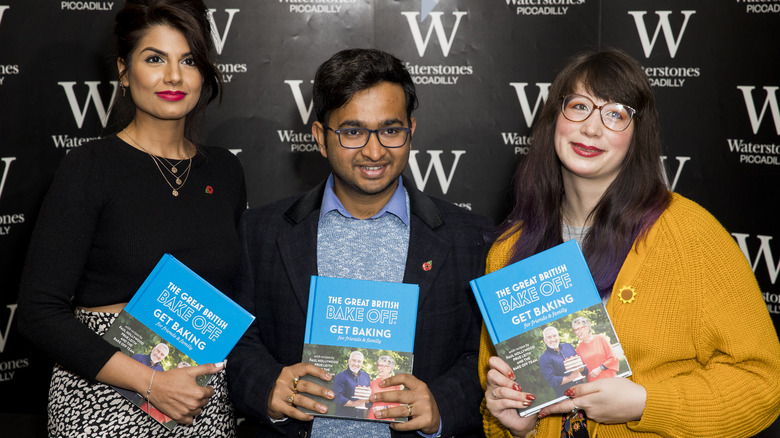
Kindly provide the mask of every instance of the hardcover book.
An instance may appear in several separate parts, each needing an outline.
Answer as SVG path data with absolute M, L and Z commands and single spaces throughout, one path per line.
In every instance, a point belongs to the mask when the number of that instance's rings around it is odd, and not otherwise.
M 530 407 L 518 411 L 521 416 L 533 415 L 544 407 L 566 399 L 564 392 L 573 385 L 602 378 L 631 376 L 631 371 L 578 243 L 571 240 L 474 280 L 470 284 L 497 354 L 511 366 L 523 391 L 534 394 L 535 399 Z
M 156 370 L 163 371 L 174 368 L 222 362 L 252 322 L 254 317 L 171 255 L 166 253 L 158 263 L 103 337 L 112 344 L 118 346 L 123 353 Z M 122 388 L 113 387 L 119 392 L 170 430 L 176 426 L 176 422 L 148 403 L 142 395 Z M 197 381 L 202 387 L 208 383 L 210 376 L 200 376 Z
M 414 343 L 419 289 L 419 285 L 398 283 L 312 276 L 310 286 L 302 361 L 316 365 L 335 377 L 328 382 L 308 375 L 301 377 L 333 390 L 336 399 L 332 400 L 305 394 L 328 407 L 327 414 L 322 414 L 299 407 L 304 412 L 315 415 L 363 420 L 403 422 L 408 418 L 377 419 L 375 415 L 379 410 L 400 405 L 399 403 L 371 403 L 368 399 L 373 392 L 404 389 L 400 386 L 380 388 L 377 382 L 395 374 L 412 372 Z

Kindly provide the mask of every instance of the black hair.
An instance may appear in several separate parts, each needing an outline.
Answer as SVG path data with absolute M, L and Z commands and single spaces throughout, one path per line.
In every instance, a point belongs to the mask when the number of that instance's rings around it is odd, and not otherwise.
M 202 0 L 128 0 L 125 5 L 118 13 L 115 20 L 114 32 L 117 42 L 117 58 L 124 60 L 125 70 L 119 73 L 121 82 L 122 77 L 127 74 L 131 64 L 130 57 L 140 41 L 150 28 L 161 25 L 172 27 L 181 33 L 189 45 L 193 60 L 203 79 L 200 97 L 196 106 L 185 118 L 185 136 L 192 139 L 196 134 L 207 105 L 221 95 L 222 87 L 222 77 L 213 60 L 214 44 L 211 35 L 211 28 L 207 8 Z M 125 97 L 122 91 L 118 90 L 112 107 L 107 130 L 111 132 L 117 132 L 124 128 L 132 119 L 135 113 L 135 106 L 130 98 Z
M 390 54 L 376 49 L 346 49 L 335 54 L 320 66 L 315 75 L 313 90 L 313 101 L 315 113 L 319 122 L 327 125 L 329 117 L 332 111 L 343 106 L 358 92 L 374 86 L 382 82 L 388 82 L 398 84 L 402 87 L 405 95 L 407 117 L 411 124 L 411 114 L 418 104 L 415 87 L 410 74 L 401 60 Z

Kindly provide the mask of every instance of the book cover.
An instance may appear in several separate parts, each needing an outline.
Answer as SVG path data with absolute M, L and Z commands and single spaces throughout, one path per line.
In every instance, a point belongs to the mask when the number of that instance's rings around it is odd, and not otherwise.
M 511 366 L 522 389 L 536 397 L 530 408 L 518 410 L 521 416 L 533 415 L 544 407 L 566 399 L 564 392 L 573 385 L 602 378 L 631 376 L 631 371 L 578 243 L 571 240 L 474 280 L 470 282 L 489 334 L 499 356 Z
M 171 255 L 166 253 L 158 263 L 103 337 L 112 344 L 118 346 L 123 353 L 144 364 L 159 371 L 208 363 L 218 363 L 224 360 L 254 319 L 254 317 Z M 142 395 L 116 386 L 116 390 L 169 429 L 176 427 L 176 422 L 149 404 Z M 202 386 L 207 384 L 210 376 L 200 376 L 197 383 Z
M 376 419 L 375 414 L 378 410 L 398 406 L 399 403 L 371 403 L 368 399 L 372 392 L 387 390 L 401 390 L 401 386 L 389 388 L 379 388 L 378 381 L 396 374 L 412 372 L 414 343 L 419 290 L 419 285 L 399 283 L 312 276 L 310 286 L 302 361 L 319 366 L 334 376 L 329 383 L 311 376 L 301 377 L 333 390 L 336 397 L 332 400 L 305 394 L 328 407 L 327 414 L 322 414 L 299 407 L 304 412 L 315 415 L 363 420 L 405 422 L 408 418 Z

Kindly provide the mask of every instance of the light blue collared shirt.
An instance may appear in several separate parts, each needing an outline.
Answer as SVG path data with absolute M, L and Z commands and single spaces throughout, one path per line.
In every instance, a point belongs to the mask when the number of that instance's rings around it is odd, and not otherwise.
M 382 209 L 369 219 L 379 218 L 387 213 L 395 215 L 407 226 L 409 226 L 409 213 L 406 201 L 406 191 L 403 185 L 402 176 L 398 177 L 398 185 L 392 196 Z M 322 201 L 319 219 L 321 221 L 325 214 L 333 210 L 337 210 L 342 215 L 350 218 L 354 217 L 343 205 L 333 191 L 334 181 L 334 177 L 331 172 L 326 183 Z

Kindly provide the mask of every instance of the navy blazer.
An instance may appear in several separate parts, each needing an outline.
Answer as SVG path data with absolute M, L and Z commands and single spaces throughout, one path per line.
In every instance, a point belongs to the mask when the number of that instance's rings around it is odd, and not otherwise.
M 437 403 L 443 424 L 442 436 L 483 436 L 479 408 L 483 395 L 478 378 L 477 365 L 481 317 L 468 283 L 472 279 L 484 274 L 484 266 L 488 245 L 485 239 L 490 223 L 488 219 L 455 206 L 448 202 L 427 196 L 415 188 L 405 185 L 410 199 L 410 240 L 403 282 L 420 285 L 414 352 L 413 374 L 427 384 Z M 282 368 L 301 361 L 310 278 L 317 274 L 316 243 L 320 206 L 325 185 L 324 181 L 309 192 L 246 211 L 239 227 L 243 248 L 241 283 L 235 300 L 257 318 L 230 354 L 227 370 L 230 397 L 241 413 L 261 423 L 257 436 L 310 436 L 311 422 L 291 421 L 272 423 L 267 414 L 267 399 Z M 416 432 L 400 433 L 393 431 L 393 436 L 419 436 Z M 432 270 L 423 270 L 423 263 L 432 261 Z

